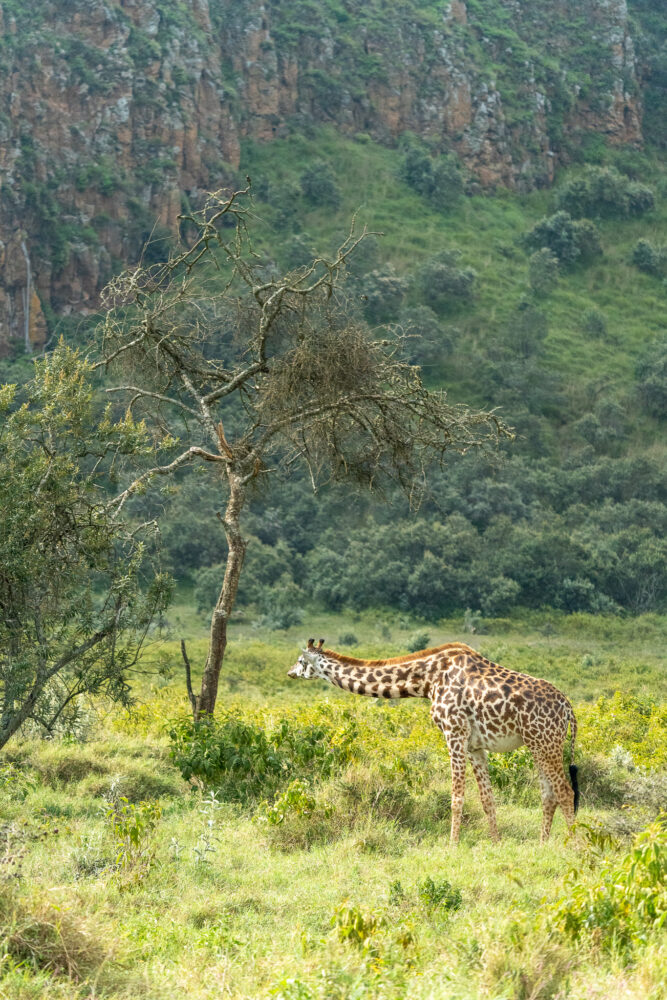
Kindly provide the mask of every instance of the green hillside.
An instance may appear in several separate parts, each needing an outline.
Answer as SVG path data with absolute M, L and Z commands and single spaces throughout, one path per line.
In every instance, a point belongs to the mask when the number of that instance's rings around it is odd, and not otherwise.
M 240 170 L 251 177 L 254 191 L 253 241 L 267 268 L 291 269 L 338 246 L 352 223 L 383 235 L 367 237 L 352 259 L 342 293 L 348 313 L 367 321 L 383 337 L 406 333 L 404 356 L 422 367 L 427 385 L 446 388 L 452 400 L 496 408 L 517 436 L 496 455 L 453 457 L 444 470 L 433 470 L 431 491 L 415 515 L 397 495 L 390 506 L 331 487 L 314 498 L 310 485 L 298 478 L 272 484 L 271 494 L 256 501 L 246 526 L 252 537 L 240 600 L 280 627 L 285 618 L 273 585 L 281 578 L 290 585 L 288 602 L 301 608 L 392 607 L 431 619 L 470 607 L 492 617 L 520 606 L 599 612 L 661 610 L 665 601 L 664 415 L 665 411 L 665 179 L 657 156 L 598 145 L 585 162 L 561 172 L 553 189 L 524 195 L 502 191 L 484 195 L 454 159 L 436 155 L 410 135 L 393 151 L 360 136 L 351 141 L 332 131 L 315 130 L 267 145 L 246 145 Z M 213 597 L 226 547 L 214 514 L 218 501 L 214 487 L 198 477 L 170 501 L 163 530 L 165 553 L 181 582 L 195 584 L 202 609 Z M 571 242 L 554 243 L 563 258 L 541 247 L 550 237 L 540 220 L 564 217 L 573 233 L 593 233 L 593 250 L 579 253 Z

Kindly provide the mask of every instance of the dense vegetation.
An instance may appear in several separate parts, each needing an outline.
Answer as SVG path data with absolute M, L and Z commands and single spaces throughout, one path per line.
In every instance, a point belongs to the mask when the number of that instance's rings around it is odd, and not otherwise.
M 654 819 L 665 799 L 664 681 L 661 671 L 661 622 L 650 615 L 630 621 L 555 615 L 548 632 L 529 617 L 474 641 L 486 655 L 554 680 L 572 696 L 580 723 L 576 755 L 582 782 L 581 826 L 569 841 L 559 813 L 549 845 L 539 849 L 540 791 L 526 750 L 492 756 L 491 769 L 503 841 L 493 846 L 471 776 L 461 845 L 454 855 L 448 847 L 449 777 L 444 743 L 421 700 L 377 704 L 313 682 L 289 682 L 285 670 L 293 663 L 300 627 L 281 637 L 237 623 L 223 682 L 224 708 L 213 727 L 193 729 L 181 679 L 177 643 L 155 647 L 151 655 L 162 677 L 134 685 L 141 702 L 133 711 L 100 716 L 92 703 L 65 740 L 26 739 L 7 748 L 0 767 L 0 991 L 14 1000 L 72 1000 L 93 995 L 113 1000 L 220 997 L 296 1000 L 513 999 L 625 995 L 631 1000 L 658 1000 L 665 976 L 664 928 L 665 826 Z M 354 622 L 357 650 L 367 656 L 406 648 L 415 626 L 365 615 Z M 336 641 L 344 620 L 322 615 L 312 629 Z M 206 644 L 186 605 L 172 610 L 197 643 Z M 430 632 L 433 643 L 461 635 L 460 620 Z
M 665 341 L 660 318 L 665 296 L 659 262 L 664 212 L 664 179 L 655 160 L 634 151 L 609 149 L 596 162 L 564 172 L 554 191 L 530 195 L 464 196 L 458 167 L 451 200 L 437 208 L 433 194 L 442 161 L 410 135 L 397 152 L 319 132 L 264 148 L 249 146 L 243 166 L 253 177 L 259 218 L 255 239 L 268 269 L 296 267 L 336 244 L 355 208 L 383 236 L 363 243 L 350 263 L 345 307 L 390 339 L 401 330 L 406 358 L 422 366 L 427 384 L 445 386 L 451 399 L 498 407 L 504 419 L 516 429 L 516 439 L 494 456 L 471 454 L 432 471 L 430 485 L 416 514 L 399 495 L 388 495 L 389 505 L 330 486 L 314 495 L 309 481 L 295 474 L 255 498 L 246 525 L 250 540 L 240 598 L 263 623 L 285 628 L 307 607 L 393 608 L 433 619 L 467 607 L 488 616 L 504 615 L 514 607 L 552 607 L 572 611 L 640 613 L 664 608 L 667 595 L 664 451 Z M 164 504 L 162 535 L 164 559 L 180 581 L 195 586 L 199 608 L 211 607 L 225 554 L 224 536 L 215 518 L 218 500 L 203 478 L 190 478 Z

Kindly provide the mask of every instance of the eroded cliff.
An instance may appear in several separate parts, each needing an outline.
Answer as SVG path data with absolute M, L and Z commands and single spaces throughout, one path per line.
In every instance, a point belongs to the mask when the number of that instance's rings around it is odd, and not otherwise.
M 48 314 L 84 313 L 96 307 L 100 289 L 118 264 L 132 259 L 151 231 L 173 230 L 183 203 L 229 180 L 238 165 L 243 137 L 266 141 L 313 122 L 327 122 L 348 133 L 364 133 L 389 144 L 407 129 L 458 155 L 479 184 L 530 188 L 551 182 L 555 163 L 566 159 L 583 134 L 597 132 L 618 143 L 641 144 L 641 104 L 634 47 L 625 0 L 544 0 L 529 4 L 513 0 L 407 0 L 396 4 L 377 0 L 87 0 L 38 0 L 27 9 L 22 0 L 1 0 L 0 21 L 0 352 L 44 344 Z

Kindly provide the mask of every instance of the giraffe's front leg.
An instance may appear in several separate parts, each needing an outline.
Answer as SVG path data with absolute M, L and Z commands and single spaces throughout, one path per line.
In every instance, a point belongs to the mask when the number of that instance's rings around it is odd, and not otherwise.
M 458 845 L 465 793 L 465 775 L 467 759 L 466 749 L 470 734 L 469 724 L 465 716 L 456 705 L 452 704 L 442 692 L 434 697 L 431 709 L 431 717 L 445 737 L 450 755 L 452 784 L 451 799 L 451 825 L 450 844 Z
M 476 750 L 468 750 L 468 755 L 471 761 L 474 774 L 476 779 L 483 808 L 489 823 L 491 839 L 495 842 L 500 840 L 497 824 L 494 798 L 488 770 L 487 752 L 481 748 Z
M 450 753 L 452 782 L 451 803 L 451 827 L 450 842 L 453 846 L 459 843 L 459 839 L 465 792 L 465 781 L 466 761 L 465 740 L 448 736 L 447 741 Z

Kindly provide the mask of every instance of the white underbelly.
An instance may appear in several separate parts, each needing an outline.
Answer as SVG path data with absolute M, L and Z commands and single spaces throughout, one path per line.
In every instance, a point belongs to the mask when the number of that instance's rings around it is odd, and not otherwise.
M 505 753 L 506 750 L 514 750 L 523 745 L 523 741 L 518 733 L 511 733 L 507 736 L 492 736 L 488 734 L 482 737 L 482 746 L 485 750 L 489 750 L 493 753 Z
M 505 752 L 514 750 L 523 745 L 524 741 L 520 735 L 515 733 L 505 734 L 496 734 L 484 733 L 479 730 L 470 736 L 469 746 L 471 750 L 478 749 L 483 749 L 492 752 Z

